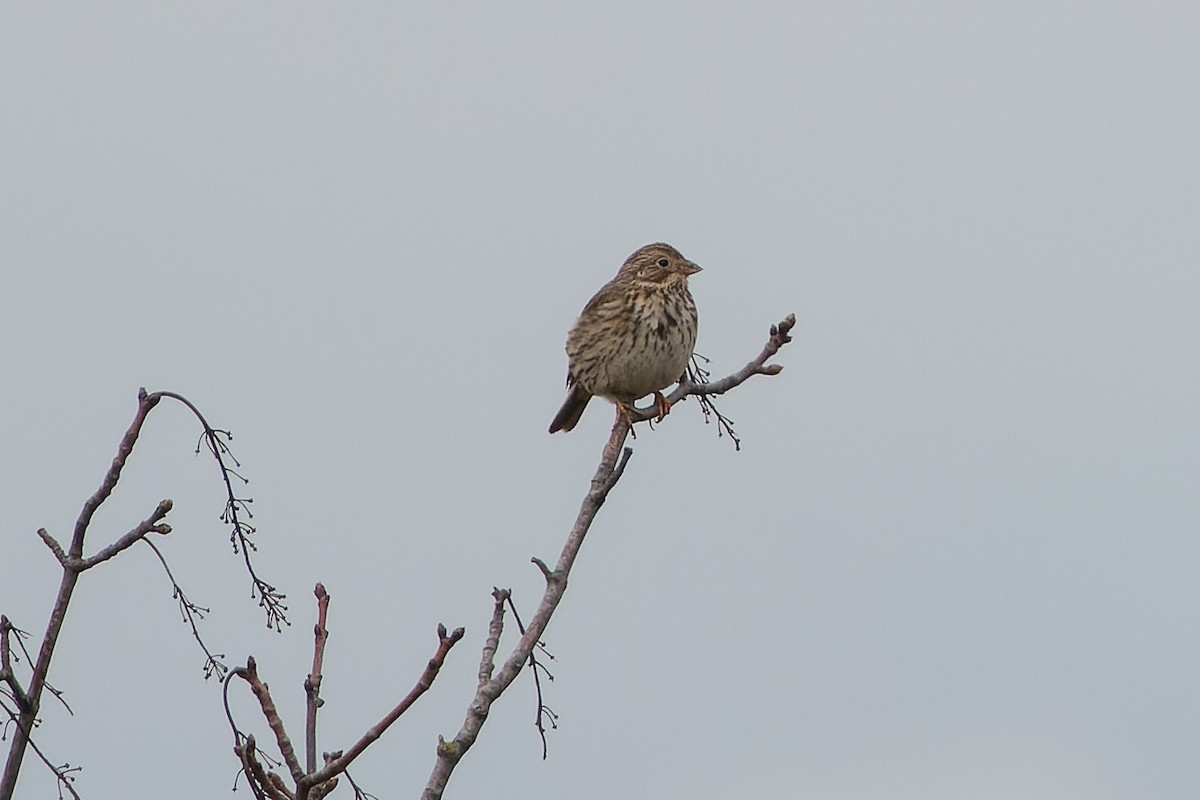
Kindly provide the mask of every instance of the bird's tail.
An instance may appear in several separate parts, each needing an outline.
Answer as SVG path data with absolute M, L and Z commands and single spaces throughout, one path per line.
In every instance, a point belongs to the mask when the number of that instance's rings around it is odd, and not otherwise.
M 550 434 L 559 431 L 571 431 L 577 424 L 592 395 L 576 382 L 569 388 L 567 396 L 562 406 L 554 418 L 549 428 Z

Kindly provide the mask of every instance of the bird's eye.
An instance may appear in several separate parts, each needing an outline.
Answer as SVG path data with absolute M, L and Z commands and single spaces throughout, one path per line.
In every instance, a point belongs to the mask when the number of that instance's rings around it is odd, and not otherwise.
M 667 267 L 669 264 L 669 260 L 666 258 L 660 258 L 656 263 L 661 267 Z

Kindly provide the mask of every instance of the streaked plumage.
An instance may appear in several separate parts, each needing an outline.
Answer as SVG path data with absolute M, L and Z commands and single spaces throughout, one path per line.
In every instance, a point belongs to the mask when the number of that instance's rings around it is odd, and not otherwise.
M 614 278 L 589 301 L 568 335 L 566 348 L 569 361 L 567 398 L 551 424 L 550 432 L 572 430 L 592 396 L 601 396 L 625 408 L 652 392 L 661 401 L 660 390 L 677 381 L 685 372 L 696 341 L 697 311 L 687 285 L 687 277 L 702 270 L 669 245 L 659 242 L 640 248 L 627 259 Z M 661 413 L 666 414 L 666 405 L 660 401 Z

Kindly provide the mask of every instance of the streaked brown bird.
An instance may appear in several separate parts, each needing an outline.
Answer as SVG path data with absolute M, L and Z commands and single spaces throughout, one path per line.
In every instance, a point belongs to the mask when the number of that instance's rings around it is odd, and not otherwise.
M 695 345 L 698 320 L 696 307 L 688 288 L 688 277 L 702 270 L 673 247 L 662 242 L 641 247 L 626 260 L 615 277 L 590 300 L 568 334 L 566 349 L 569 361 L 567 398 L 550 425 L 549 432 L 573 430 L 591 397 L 598 395 L 616 403 L 621 412 L 628 414 L 636 400 L 653 392 L 660 420 L 669 412 L 669 405 L 660 391 L 683 377 Z

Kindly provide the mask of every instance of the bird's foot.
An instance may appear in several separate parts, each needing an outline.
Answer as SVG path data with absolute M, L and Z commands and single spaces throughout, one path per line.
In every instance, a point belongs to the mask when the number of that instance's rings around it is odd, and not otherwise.
M 636 432 L 634 426 L 635 415 L 637 411 L 635 405 L 631 402 L 620 400 L 614 400 L 618 420 L 623 420 L 628 428 L 632 437 L 636 440 Z
M 655 407 L 658 412 L 657 422 L 663 421 L 670 410 L 670 404 L 666 397 L 659 391 L 654 391 Z

